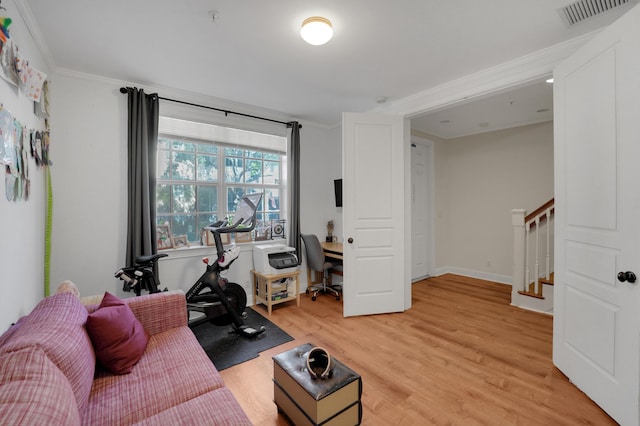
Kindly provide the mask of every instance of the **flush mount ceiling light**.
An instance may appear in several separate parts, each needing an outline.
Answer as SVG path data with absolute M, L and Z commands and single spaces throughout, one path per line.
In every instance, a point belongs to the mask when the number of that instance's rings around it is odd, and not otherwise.
M 331 22 L 327 19 L 322 17 L 315 16 L 306 19 L 303 21 L 300 33 L 302 38 L 308 43 L 312 45 L 322 45 L 328 42 L 333 37 L 333 31 Z

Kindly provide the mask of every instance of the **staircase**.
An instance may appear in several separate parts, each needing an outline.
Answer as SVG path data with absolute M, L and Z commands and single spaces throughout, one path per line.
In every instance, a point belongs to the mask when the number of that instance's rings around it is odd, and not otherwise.
M 552 199 L 527 215 L 523 209 L 512 209 L 512 223 L 514 230 L 514 266 L 511 304 L 526 309 L 549 314 L 553 314 L 553 251 L 554 209 L 554 199 Z
M 526 290 L 518 290 L 519 294 L 540 299 L 546 299 L 543 295 L 544 291 L 544 287 L 545 285 L 549 286 L 553 286 L 553 282 L 554 274 L 555 273 L 551 272 L 549 278 L 538 278 L 538 284 L 537 288 L 535 282 L 530 282 Z M 549 288 L 546 293 L 549 294 Z

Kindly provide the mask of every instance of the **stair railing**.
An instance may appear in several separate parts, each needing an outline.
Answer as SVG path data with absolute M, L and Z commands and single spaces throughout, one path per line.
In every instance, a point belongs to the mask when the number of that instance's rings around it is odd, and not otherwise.
M 549 279 L 552 272 L 551 243 L 552 220 L 554 212 L 554 198 L 547 202 L 529 214 L 525 215 L 525 210 L 519 209 L 512 210 L 512 223 L 514 230 L 514 258 L 513 293 L 517 292 L 521 294 L 542 297 L 542 290 L 539 279 L 543 277 L 540 273 L 540 235 L 543 222 L 546 222 L 545 236 L 544 268 L 544 278 Z M 531 273 L 532 265 L 533 262 L 533 274 Z

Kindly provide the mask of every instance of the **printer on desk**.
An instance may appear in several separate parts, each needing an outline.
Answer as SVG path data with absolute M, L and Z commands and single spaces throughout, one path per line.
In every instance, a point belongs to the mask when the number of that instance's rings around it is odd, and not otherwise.
M 273 243 L 275 244 L 263 244 L 254 246 L 253 251 L 253 256 L 254 268 L 256 272 L 266 275 L 273 275 L 287 273 L 298 269 L 298 260 L 295 248 L 286 246 L 282 244 Z

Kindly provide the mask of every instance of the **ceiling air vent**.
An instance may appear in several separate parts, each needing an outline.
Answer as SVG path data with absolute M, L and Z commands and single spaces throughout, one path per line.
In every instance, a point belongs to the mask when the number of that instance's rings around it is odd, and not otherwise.
M 566 19 L 567 23 L 571 26 L 592 18 L 626 4 L 631 0 L 579 0 L 562 7 L 560 11 L 562 16 Z

